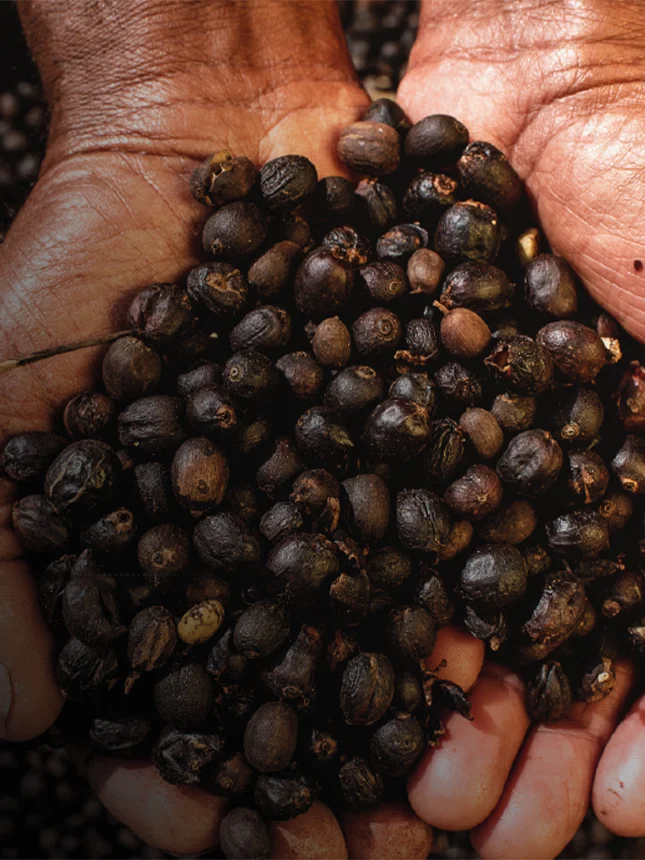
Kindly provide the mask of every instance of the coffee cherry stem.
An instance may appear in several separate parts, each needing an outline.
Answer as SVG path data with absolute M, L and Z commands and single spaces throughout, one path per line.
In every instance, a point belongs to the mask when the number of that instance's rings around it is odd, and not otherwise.
M 449 309 L 444 305 L 440 302 L 438 300 L 434 300 L 433 302 L 433 306 L 434 306 L 445 316 L 449 313 Z
M 89 339 L 40 350 L 18 358 L 0 361 L 0 374 L 4 373 L 19 367 L 34 363 L 63 354 L 101 345 L 109 344 L 131 333 L 127 330 L 115 332 Z

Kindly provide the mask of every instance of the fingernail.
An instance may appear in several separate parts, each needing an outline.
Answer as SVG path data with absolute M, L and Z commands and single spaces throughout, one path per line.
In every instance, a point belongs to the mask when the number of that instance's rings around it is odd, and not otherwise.
M 13 694 L 11 679 L 10 674 L 6 666 L 0 663 L 0 739 L 6 738 L 6 728 L 12 706 Z

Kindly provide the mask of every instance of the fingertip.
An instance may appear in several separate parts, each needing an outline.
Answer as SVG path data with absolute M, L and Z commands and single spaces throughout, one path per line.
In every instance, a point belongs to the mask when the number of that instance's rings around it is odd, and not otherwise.
M 645 835 L 645 807 L 642 802 L 642 787 L 645 782 L 645 696 L 637 701 L 611 737 L 604 751 L 597 768 L 592 789 L 592 806 L 599 820 L 612 832 L 622 837 L 641 837 Z
M 348 856 L 347 846 L 339 823 L 332 811 L 324 803 L 316 802 L 307 812 L 288 821 L 269 823 L 272 839 L 272 860 L 345 860 Z
M 430 826 L 420 819 L 408 805 L 395 803 L 386 803 L 376 809 L 362 812 L 347 813 L 343 820 L 346 840 L 350 859 L 355 860 L 380 860 L 384 858 L 391 860 L 425 860 L 432 849 L 433 834 Z
M 172 785 L 164 781 L 152 764 L 138 761 L 114 760 L 102 757 L 94 757 L 86 765 L 86 775 L 98 798 L 110 813 L 128 827 L 145 843 L 169 853 L 182 856 L 199 853 L 218 846 L 220 822 L 226 813 L 228 804 L 226 800 L 194 787 Z
M 426 659 L 426 665 L 433 670 L 445 660 L 445 668 L 440 670 L 440 677 L 458 684 L 465 690 L 469 690 L 475 683 L 481 671 L 484 662 L 485 652 L 484 643 L 474 637 L 466 631 L 455 626 L 449 626 L 440 629 L 437 634 L 437 639 L 432 655 Z

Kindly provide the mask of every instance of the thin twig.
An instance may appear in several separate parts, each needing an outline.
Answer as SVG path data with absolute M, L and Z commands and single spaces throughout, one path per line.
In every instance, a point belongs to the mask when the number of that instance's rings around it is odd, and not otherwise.
M 91 339 L 58 346 L 38 351 L 19 358 L 0 361 L 0 374 L 7 372 L 16 368 L 59 355 L 95 346 L 109 344 L 122 337 L 131 333 L 127 330 L 112 333 Z

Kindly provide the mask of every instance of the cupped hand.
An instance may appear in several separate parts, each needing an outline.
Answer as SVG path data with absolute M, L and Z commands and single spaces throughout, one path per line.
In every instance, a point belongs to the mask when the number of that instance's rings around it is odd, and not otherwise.
M 420 30 L 407 74 L 399 89 L 399 100 L 413 122 L 431 113 L 452 113 L 468 126 L 472 140 L 491 140 L 508 156 L 527 186 L 541 224 L 554 251 L 569 260 L 590 292 L 633 336 L 645 341 L 645 223 L 643 165 L 645 161 L 645 91 L 642 80 L 645 63 L 645 32 L 641 3 L 597 0 L 541 2 L 537 0 L 434 0 L 422 4 Z M 529 726 L 520 680 L 514 674 L 487 664 L 472 692 L 474 723 L 451 719 L 440 749 L 430 752 L 409 785 L 412 808 L 430 824 L 449 829 L 473 828 L 471 839 L 481 857 L 555 857 L 572 838 L 592 800 L 596 814 L 609 829 L 623 836 L 645 835 L 645 815 L 640 788 L 645 780 L 645 699 L 639 700 L 621 722 L 632 684 L 633 668 L 619 663 L 616 687 L 609 697 L 596 705 L 575 704 L 567 720 L 552 725 Z

